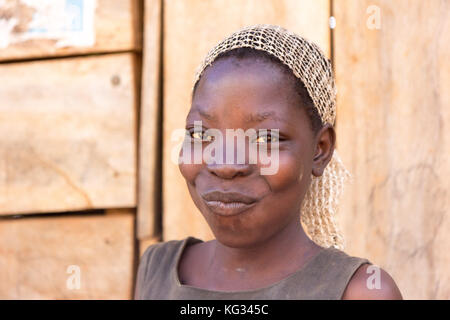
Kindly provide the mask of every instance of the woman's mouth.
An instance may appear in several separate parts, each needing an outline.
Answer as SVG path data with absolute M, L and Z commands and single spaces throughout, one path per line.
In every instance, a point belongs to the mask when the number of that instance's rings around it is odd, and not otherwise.
M 202 195 L 203 200 L 210 210 L 215 213 L 222 216 L 231 216 L 239 214 L 247 210 L 256 205 L 258 199 L 242 194 L 243 193 L 227 192 L 213 191 Z

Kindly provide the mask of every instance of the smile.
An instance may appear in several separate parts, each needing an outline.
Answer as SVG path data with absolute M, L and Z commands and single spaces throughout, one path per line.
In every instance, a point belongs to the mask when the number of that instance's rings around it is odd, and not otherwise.
M 246 211 L 255 205 L 259 201 L 256 198 L 245 195 L 241 193 L 213 191 L 202 195 L 203 200 L 210 210 L 215 213 L 222 216 L 231 216 L 236 215 L 242 213 Z
M 219 215 L 224 216 L 231 216 L 239 214 L 247 210 L 252 207 L 256 204 L 256 202 L 249 204 L 248 204 L 241 202 L 230 202 L 228 203 L 220 201 L 205 201 L 206 205 L 210 208 L 210 210 Z

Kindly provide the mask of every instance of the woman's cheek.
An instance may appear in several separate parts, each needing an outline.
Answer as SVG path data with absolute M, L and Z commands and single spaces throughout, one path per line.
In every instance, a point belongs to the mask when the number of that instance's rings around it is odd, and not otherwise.
M 287 152 L 279 152 L 278 161 L 278 169 L 276 173 L 272 175 L 266 175 L 265 177 L 271 188 L 272 192 L 280 191 L 295 185 L 299 185 L 303 178 L 305 174 L 304 165 L 299 157 Z
M 193 184 L 201 168 L 201 165 L 193 164 L 186 164 L 182 163 L 178 165 L 179 167 L 180 172 L 186 181 L 186 182 L 191 183 Z

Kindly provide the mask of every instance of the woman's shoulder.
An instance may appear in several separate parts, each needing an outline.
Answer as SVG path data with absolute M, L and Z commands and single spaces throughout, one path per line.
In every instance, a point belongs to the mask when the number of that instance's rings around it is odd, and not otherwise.
M 148 265 L 153 261 L 157 261 L 158 265 L 164 265 L 168 263 L 175 258 L 177 254 L 184 247 L 188 244 L 199 242 L 203 241 L 201 240 L 190 236 L 180 240 L 172 240 L 160 242 L 150 245 L 144 252 L 140 260 L 140 264 Z
M 348 282 L 357 269 L 366 264 L 372 264 L 368 259 L 358 256 L 351 255 L 344 250 L 333 247 L 324 248 L 324 249 L 319 257 L 316 262 L 316 269 L 317 267 L 321 268 L 323 273 L 333 273 L 342 278 L 343 281 Z
M 395 282 L 388 272 L 373 263 L 366 258 L 351 255 L 344 251 L 343 250 L 331 248 L 329 251 L 337 263 L 337 267 L 343 266 L 347 267 L 349 279 L 341 298 L 345 300 L 368 299 L 402 299 L 401 294 Z
M 377 265 L 369 264 L 362 264 L 354 273 L 345 290 L 342 297 L 343 300 L 399 300 L 403 299 L 400 291 L 394 280 L 387 271 Z
M 139 300 L 146 291 L 146 287 L 152 284 L 159 279 L 167 279 L 174 267 L 177 261 L 177 258 L 185 246 L 191 243 L 201 242 L 202 240 L 192 237 L 187 237 L 180 240 L 172 240 L 156 243 L 149 246 L 147 248 L 142 255 L 139 262 L 137 273 L 135 297 Z
M 401 295 L 395 283 L 388 273 L 379 267 L 373 264 L 369 259 L 354 255 L 340 249 L 332 247 L 323 248 L 323 249 L 311 262 L 301 275 L 307 279 L 301 282 L 304 287 L 307 287 L 311 297 L 319 299 L 401 299 Z
M 151 259 L 152 258 L 157 257 L 157 258 L 167 254 L 167 253 L 171 252 L 181 245 L 187 239 L 182 239 L 184 240 L 171 240 L 167 241 L 159 242 L 149 245 L 142 255 L 141 257 L 141 261 L 145 260 L 147 261 Z
M 147 265 L 155 263 L 159 266 L 165 266 L 171 263 L 183 249 L 183 248 L 187 246 L 199 242 L 203 241 L 192 236 L 188 236 L 183 239 L 179 240 L 172 240 L 160 242 L 150 245 L 144 252 L 141 257 L 140 262 L 141 265 Z

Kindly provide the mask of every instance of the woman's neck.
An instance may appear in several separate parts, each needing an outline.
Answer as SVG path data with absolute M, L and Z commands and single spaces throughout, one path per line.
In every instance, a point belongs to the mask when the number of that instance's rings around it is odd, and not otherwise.
M 308 238 L 301 225 L 299 218 L 297 223 L 293 223 L 289 225 L 280 232 L 265 241 L 251 247 L 241 248 L 234 248 L 225 246 L 216 240 L 211 243 L 209 257 L 209 265 L 208 269 L 215 278 L 210 280 L 219 282 L 223 279 L 242 281 L 248 280 L 253 282 L 257 279 L 265 278 L 266 279 L 280 277 L 280 275 L 287 275 L 294 272 L 319 251 L 321 248 Z

